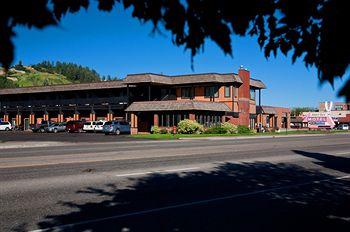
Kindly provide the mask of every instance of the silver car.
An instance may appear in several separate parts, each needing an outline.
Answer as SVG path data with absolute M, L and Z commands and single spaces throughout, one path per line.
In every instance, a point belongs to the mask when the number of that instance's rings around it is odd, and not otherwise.
M 63 132 L 66 130 L 66 122 L 61 122 L 63 123 L 54 123 L 47 127 L 46 128 L 46 132 L 52 133 Z

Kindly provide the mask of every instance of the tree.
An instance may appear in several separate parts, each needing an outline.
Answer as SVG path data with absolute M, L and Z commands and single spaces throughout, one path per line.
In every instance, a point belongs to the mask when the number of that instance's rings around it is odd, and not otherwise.
M 156 32 L 160 24 L 172 34 L 174 45 L 183 46 L 191 51 L 192 56 L 196 55 L 203 47 L 206 39 L 211 39 L 227 54 L 232 55 L 231 35 L 248 36 L 255 36 L 266 57 L 272 54 L 276 56 L 279 51 L 286 55 L 290 52 L 293 63 L 298 58 L 302 59 L 307 67 L 314 66 L 318 69 L 318 76 L 321 82 L 328 82 L 333 85 L 335 79 L 343 77 L 348 69 L 350 61 L 350 37 L 348 31 L 348 1 L 344 0 L 247 0 L 243 1 L 221 0 L 146 0 L 142 1 L 134 0 L 98 0 L 98 8 L 103 11 L 111 11 L 116 3 L 133 9 L 132 16 L 143 22 L 152 22 Z M 30 0 L 24 1 L 15 0 L 6 2 L 7 7 L 0 7 L 0 26 L 0 62 L 6 68 L 10 66 L 14 56 L 14 46 L 11 40 L 15 34 L 14 27 L 18 25 L 41 28 L 51 25 L 58 24 L 63 15 L 76 12 L 83 8 L 88 8 L 90 0 L 63 1 L 57 0 Z M 350 101 L 350 77 L 339 93 L 342 96 L 346 96 Z
M 55 63 L 48 61 L 43 61 L 43 62 L 36 64 L 32 65 L 32 67 L 39 71 L 51 73 L 55 73 L 63 75 L 73 82 L 97 82 L 101 80 L 99 75 L 95 70 L 72 63 L 60 62 L 58 61 Z
M 300 116 L 302 112 L 314 112 L 318 109 L 316 109 L 312 107 L 295 107 L 291 109 L 291 116 Z

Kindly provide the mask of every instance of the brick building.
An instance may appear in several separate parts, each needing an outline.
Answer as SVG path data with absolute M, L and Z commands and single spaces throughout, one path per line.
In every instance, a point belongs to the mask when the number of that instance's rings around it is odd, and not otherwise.
M 12 121 L 15 125 L 27 128 L 31 125 L 42 120 L 65 121 L 74 119 L 93 120 L 110 120 L 122 117 L 131 123 L 133 133 L 148 132 L 154 124 L 163 127 L 176 126 L 179 121 L 186 118 L 193 119 L 206 126 L 216 123 L 227 121 L 237 125 L 246 125 L 253 129 L 258 124 L 256 103 L 258 94 L 259 105 L 261 101 L 261 90 L 267 88 L 263 82 L 250 77 L 250 72 L 246 69 L 240 68 L 237 74 L 233 73 L 212 73 L 171 76 L 149 73 L 127 75 L 124 80 L 92 83 L 5 89 L 0 89 L 0 117 L 5 121 Z M 270 125 L 280 125 L 283 116 L 277 109 L 274 119 L 278 122 Z

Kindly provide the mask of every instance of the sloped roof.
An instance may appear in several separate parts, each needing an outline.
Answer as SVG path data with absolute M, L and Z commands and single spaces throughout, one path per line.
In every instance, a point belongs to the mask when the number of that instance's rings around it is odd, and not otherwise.
M 102 89 L 115 88 L 120 88 L 125 87 L 122 80 L 116 80 L 114 81 L 105 81 L 89 83 L 71 84 L 58 85 L 42 86 L 26 87 L 14 88 L 10 88 L 0 89 L 0 95 L 15 94 L 29 93 L 54 92 L 70 91 L 79 90 L 84 90 L 97 89 L 104 88 Z
M 251 77 L 250 82 L 250 86 L 254 87 L 255 88 L 262 89 L 266 89 L 266 86 L 261 80 L 253 79 Z
M 136 102 L 132 103 L 125 111 L 131 112 L 135 112 L 158 111 L 182 111 L 193 110 L 212 111 L 216 111 L 225 112 L 230 111 L 230 109 L 225 103 L 213 102 L 208 102 L 191 100 L 185 101 L 178 101 L 172 100 L 174 101 L 154 101 Z
M 142 74 L 128 74 L 124 81 L 127 84 L 144 83 L 167 84 L 178 85 L 185 84 L 208 83 L 242 83 L 242 81 L 237 74 L 226 74 L 210 73 L 198 74 L 184 75 L 170 76 L 157 74 L 147 73 Z
M 268 114 L 277 114 L 276 109 L 275 111 L 274 107 L 268 106 L 256 106 L 256 109 L 257 113 Z

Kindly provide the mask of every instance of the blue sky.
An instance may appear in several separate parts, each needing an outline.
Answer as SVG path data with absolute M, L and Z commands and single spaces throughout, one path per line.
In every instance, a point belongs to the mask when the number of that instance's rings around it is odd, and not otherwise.
M 102 75 L 116 76 L 121 78 L 131 73 L 152 72 L 172 75 L 177 74 L 212 72 L 237 72 L 240 65 L 247 67 L 251 72 L 252 77 L 263 80 L 269 89 L 262 90 L 262 104 L 267 105 L 285 106 L 289 107 L 298 106 L 317 106 L 318 102 L 327 100 L 340 101 L 344 99 L 337 98 L 336 90 L 341 86 L 341 81 L 336 81 L 335 90 L 328 84 L 319 85 L 315 68 L 307 69 L 299 60 L 293 65 L 290 59 L 280 55 L 276 58 L 265 59 L 254 38 L 248 38 L 232 37 L 233 51 L 233 58 L 225 55 L 215 44 L 208 40 L 205 45 L 204 52 L 194 57 L 194 70 L 191 69 L 191 61 L 190 52 L 172 44 L 170 36 L 164 30 L 162 34 L 152 34 L 152 24 L 142 24 L 130 16 L 130 11 L 125 11 L 120 8 L 115 9 L 109 13 L 97 12 L 96 7 L 91 6 L 88 11 L 83 10 L 77 14 L 65 16 L 59 26 L 47 28 L 43 30 L 29 29 L 20 27 L 16 28 L 17 36 L 14 41 L 16 46 L 16 62 L 20 60 L 25 64 L 33 64 L 44 60 L 72 62 L 93 68 Z

